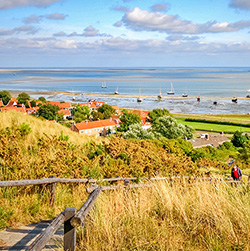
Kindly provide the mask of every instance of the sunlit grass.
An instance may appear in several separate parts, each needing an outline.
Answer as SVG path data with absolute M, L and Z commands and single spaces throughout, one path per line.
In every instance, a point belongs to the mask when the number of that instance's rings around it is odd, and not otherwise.
M 172 184 L 161 182 L 154 187 L 135 190 L 122 190 L 110 192 L 106 191 L 101 194 L 97 201 L 97 205 L 88 218 L 84 228 L 79 229 L 78 234 L 78 250 L 191 250 L 249 250 L 250 226 L 250 195 L 248 186 L 242 186 L 232 187 L 224 183 L 219 183 L 215 184 L 205 183 L 191 185 L 187 183 L 181 183 Z
M 63 136 L 69 136 L 69 141 L 73 143 L 74 144 L 81 145 L 91 140 L 92 138 L 85 135 L 81 135 L 77 133 L 72 131 L 68 128 L 52 121 L 42 120 L 37 118 L 30 115 L 25 115 L 21 113 L 17 112 L 0 112 L 0 121 L 2 121 L 0 124 L 0 130 L 5 128 L 8 127 L 17 126 L 23 123 L 29 124 L 32 130 L 32 132 L 27 136 L 26 143 L 27 145 L 36 142 L 37 138 L 42 137 L 46 134 L 46 135 L 50 136 L 55 135 L 59 136 L 59 135 L 63 134 Z M 94 139 L 97 140 L 99 139 Z

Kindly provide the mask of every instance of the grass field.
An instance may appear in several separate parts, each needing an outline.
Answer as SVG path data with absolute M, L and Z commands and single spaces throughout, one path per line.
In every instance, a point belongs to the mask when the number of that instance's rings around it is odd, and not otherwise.
M 250 115 L 232 114 L 221 114 L 217 115 L 207 114 L 173 114 L 173 115 L 176 119 L 179 118 L 186 118 L 203 119 L 209 120 L 224 121 L 242 123 L 250 123 Z
M 238 126 L 217 124 L 197 122 L 185 121 L 186 118 L 201 119 L 220 121 L 231 122 L 246 124 L 250 123 L 250 116 L 248 115 L 210 115 L 202 114 L 204 115 L 188 114 L 173 114 L 173 115 L 178 122 L 192 127 L 196 130 L 212 131 L 216 131 L 221 132 L 221 131 L 230 133 L 237 131 L 246 132 L 250 132 L 250 128 Z

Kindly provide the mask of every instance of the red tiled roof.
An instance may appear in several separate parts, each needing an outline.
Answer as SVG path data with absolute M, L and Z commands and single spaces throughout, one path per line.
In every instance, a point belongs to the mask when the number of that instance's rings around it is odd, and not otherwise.
M 62 109 L 57 112 L 59 113 L 63 113 L 65 115 L 69 115 L 70 117 L 71 114 L 69 110 L 70 109 Z
M 3 111 L 13 111 L 24 112 L 22 113 L 26 114 L 26 111 L 24 107 L 9 107 L 5 106 L 7 107 L 1 107 L 0 110 Z
M 78 105 L 83 106 L 87 106 L 91 108 L 97 108 L 103 105 L 105 102 L 101 101 L 95 101 L 91 100 L 90 102 L 85 103 L 81 103 Z
M 58 101 L 53 101 L 51 102 L 45 103 L 48 104 L 55 105 L 59 107 L 60 109 L 64 109 L 72 106 L 71 105 L 69 102 L 64 102 L 62 103 Z
M 76 123 L 75 126 L 79 131 L 89 129 L 104 127 L 109 126 L 113 126 L 118 124 L 118 122 L 110 119 L 106 119 L 104 120 L 103 120 L 87 122 Z
M 13 107 L 14 104 L 16 106 L 18 104 L 18 100 L 15 98 L 11 98 L 11 99 L 6 106 L 7 107 Z

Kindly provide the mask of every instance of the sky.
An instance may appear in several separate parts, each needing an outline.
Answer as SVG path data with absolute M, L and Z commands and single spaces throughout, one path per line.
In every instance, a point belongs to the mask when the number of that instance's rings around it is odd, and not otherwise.
M 165 1 L 143 0 L 0 0 L 0 68 L 18 67 L 156 67 L 250 67 L 250 0 L 171 0 Z

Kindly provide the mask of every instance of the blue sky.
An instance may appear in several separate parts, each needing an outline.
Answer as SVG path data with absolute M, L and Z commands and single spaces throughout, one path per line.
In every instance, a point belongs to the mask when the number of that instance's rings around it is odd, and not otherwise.
M 231 66 L 250 66 L 250 0 L 170 0 L 166 1 L 140 0 L 55 0 L 0 0 L 0 67 L 134 67 L 148 67 Z

